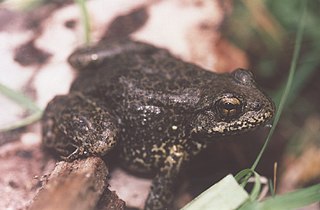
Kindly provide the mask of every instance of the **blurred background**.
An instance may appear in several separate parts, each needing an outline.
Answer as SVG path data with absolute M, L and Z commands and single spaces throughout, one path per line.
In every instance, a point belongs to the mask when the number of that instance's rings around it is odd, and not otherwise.
M 304 31 L 300 54 L 297 60 L 297 68 L 290 93 L 275 133 L 257 169 L 258 173 L 273 182 L 276 176 L 276 192 L 281 193 L 320 183 L 320 57 L 320 1 L 316 0 L 303 1 L 299 0 L 243 0 L 239 1 L 197 0 L 170 1 L 160 0 L 148 1 L 140 0 L 132 2 L 128 0 L 114 1 L 92 0 L 87 2 L 88 17 L 86 18 L 77 1 L 47 0 L 1 0 L 0 5 L 0 127 L 0 173 L 7 175 L 0 178 L 0 208 L 19 209 L 25 206 L 33 197 L 42 181 L 33 178 L 50 172 L 54 166 L 55 161 L 41 150 L 41 140 L 39 119 L 47 103 L 56 94 L 66 94 L 76 73 L 66 62 L 67 57 L 73 50 L 89 41 L 93 43 L 113 33 L 153 44 L 167 49 L 181 59 L 198 64 L 207 69 L 218 73 L 229 72 L 238 67 L 247 68 L 254 72 L 257 82 L 274 100 L 278 105 L 287 80 L 295 46 L 295 40 L 304 8 L 306 2 L 306 15 L 303 23 Z M 241 170 L 250 167 L 256 158 L 264 142 L 269 128 L 263 128 L 253 133 L 219 139 L 209 149 L 194 160 L 187 170 L 181 191 L 182 196 L 178 202 L 185 203 L 217 181 L 229 173 L 235 174 Z M 143 184 L 142 190 L 146 196 L 149 184 Z M 320 209 L 318 203 L 305 209 Z M 143 201 L 132 201 L 133 205 L 141 206 Z M 117 193 L 126 190 L 118 186 Z

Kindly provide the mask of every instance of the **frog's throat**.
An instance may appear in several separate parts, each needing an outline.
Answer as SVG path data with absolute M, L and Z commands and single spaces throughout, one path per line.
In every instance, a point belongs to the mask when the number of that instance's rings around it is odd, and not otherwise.
M 248 116 L 249 115 L 244 115 L 239 118 L 238 120 L 229 122 L 220 122 L 214 123 L 214 125 L 210 127 L 206 127 L 200 126 L 197 127 L 192 129 L 191 133 L 200 133 L 215 136 L 215 135 L 219 136 L 230 135 L 246 131 L 251 130 L 263 124 L 268 122 L 273 116 L 273 112 L 271 111 L 266 111 L 266 112 Z

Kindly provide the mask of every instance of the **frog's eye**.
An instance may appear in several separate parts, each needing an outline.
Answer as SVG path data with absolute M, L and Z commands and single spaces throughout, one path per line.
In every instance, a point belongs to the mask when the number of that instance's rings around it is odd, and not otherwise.
M 242 110 L 242 106 L 241 102 L 238 98 L 234 97 L 226 97 L 222 98 L 218 101 L 217 106 L 218 111 L 222 117 L 230 119 L 231 118 L 238 116 Z

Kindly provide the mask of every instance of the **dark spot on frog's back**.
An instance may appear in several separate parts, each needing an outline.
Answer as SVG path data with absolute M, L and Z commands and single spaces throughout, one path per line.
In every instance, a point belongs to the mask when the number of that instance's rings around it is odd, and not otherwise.
M 88 50 L 73 53 L 73 59 L 78 67 L 83 69 L 73 84 L 70 93 L 64 96 L 57 97 L 48 104 L 43 117 L 43 141 L 44 145 L 54 150 L 69 160 L 86 156 L 94 155 L 103 156 L 116 146 L 124 167 L 137 171 L 152 172 L 156 174 L 144 209 L 171 209 L 175 186 L 178 181 L 180 171 L 191 158 L 199 153 L 218 136 L 237 134 L 241 132 L 252 130 L 259 127 L 272 118 L 274 111 L 273 103 L 256 85 L 250 72 L 239 69 L 230 74 L 216 74 L 189 63 L 184 62 L 174 57 L 164 49 L 159 49 L 147 44 L 128 40 L 122 40 L 93 46 Z

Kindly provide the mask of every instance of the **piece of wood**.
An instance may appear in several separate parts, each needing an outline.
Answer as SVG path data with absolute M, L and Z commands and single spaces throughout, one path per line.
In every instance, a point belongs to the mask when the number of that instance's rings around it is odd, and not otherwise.
M 94 209 L 102 194 L 107 188 L 107 180 L 108 170 L 103 160 L 97 157 L 91 157 L 84 159 L 71 162 L 59 162 L 51 174 L 47 182 L 35 197 L 29 209 L 32 210 L 70 210 L 74 209 L 81 210 L 90 210 Z

